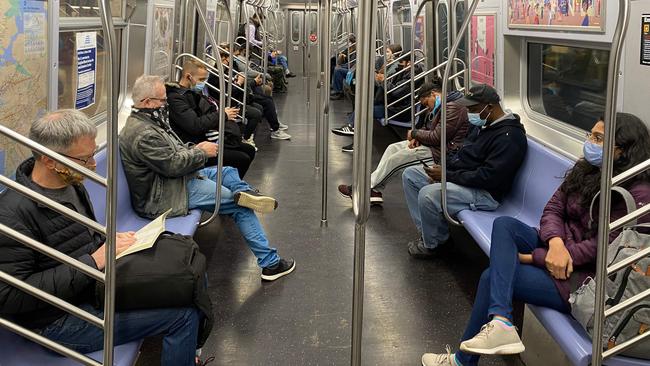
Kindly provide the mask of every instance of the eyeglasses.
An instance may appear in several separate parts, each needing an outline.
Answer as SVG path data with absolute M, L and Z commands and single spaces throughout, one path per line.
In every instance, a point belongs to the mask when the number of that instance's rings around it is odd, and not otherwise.
M 139 101 L 142 102 L 148 99 L 151 100 L 156 100 L 161 102 L 166 103 L 168 99 L 167 97 L 162 98 L 148 97 L 143 99 Z
M 604 136 L 600 134 L 594 134 L 590 132 L 587 132 L 586 134 L 586 138 L 591 141 L 596 143 L 601 144 L 604 142 Z
M 86 158 L 83 158 L 71 156 L 62 153 L 58 153 L 61 155 L 71 159 L 76 160 L 83 163 L 84 166 L 88 166 L 88 163 L 92 160 L 94 160 L 94 157 L 97 151 L 96 149 L 93 153 L 93 154 Z

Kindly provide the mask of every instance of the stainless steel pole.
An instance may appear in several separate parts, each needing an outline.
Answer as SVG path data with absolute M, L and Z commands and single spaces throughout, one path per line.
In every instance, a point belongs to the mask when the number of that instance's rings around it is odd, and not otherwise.
M 603 361 L 603 323 L 605 319 L 604 313 L 605 307 L 604 301 L 605 293 L 605 280 L 607 272 L 607 247 L 609 243 L 611 191 L 613 170 L 613 150 L 615 146 L 616 114 L 616 107 L 618 92 L 618 73 L 620 69 L 624 39 L 629 20 L 629 0 L 619 0 L 619 8 L 617 24 L 611 45 L 607 87 L 608 95 L 606 101 L 605 126 L 605 139 L 603 149 L 603 160 L 601 168 L 601 174 L 598 228 L 598 246 L 596 268 L 596 286 L 594 318 L 594 328 L 592 336 L 592 366 L 601 366 Z
M 119 78 L 114 76 L 119 75 L 119 63 L 117 59 L 117 53 L 115 39 L 115 32 L 109 0 L 101 0 L 99 4 L 106 53 L 107 65 L 105 72 L 107 107 L 107 145 L 108 151 L 107 166 L 106 209 L 106 230 L 105 255 L 106 259 L 105 270 L 104 332 L 104 365 L 113 365 L 114 353 L 113 346 L 114 324 L 115 284 L 116 230 L 117 198 L 117 152 L 118 145 L 117 96 L 114 91 L 119 91 Z
M 322 49 L 324 46 L 324 40 L 321 26 L 323 17 L 320 11 L 320 0 L 319 1 L 317 10 L 317 18 L 319 39 L 317 45 L 317 73 L 316 80 L 317 78 L 316 87 L 317 96 L 316 103 L 316 134 L 315 138 L 316 142 L 315 151 L 315 169 L 319 170 L 321 166 L 321 147 L 322 141 L 321 130 L 322 116 L 319 112 L 321 111 L 323 86 L 324 65 L 329 65 L 329 59 L 325 60 L 322 60 Z M 329 94 L 329 90 L 325 91 Z
M 328 194 L 327 190 L 328 182 L 328 157 L 329 103 L 330 75 L 329 61 L 330 53 L 330 43 L 331 35 L 330 31 L 331 15 L 331 4 L 330 0 L 320 0 L 321 24 L 321 72 L 322 86 L 320 95 L 323 119 L 321 125 L 321 151 L 322 157 L 321 188 L 322 192 L 321 201 L 322 210 L 321 215 L 321 225 L 327 225 L 327 212 L 328 204 L 327 200 Z
M 353 165 L 353 209 L 355 217 L 354 263 L 351 361 L 352 366 L 361 366 L 364 288 L 365 240 L 365 231 L 370 209 L 370 173 L 372 153 L 372 119 L 373 114 L 374 64 L 375 37 L 377 24 L 377 2 L 373 0 L 359 1 L 358 17 L 357 62 L 356 60 L 357 71 L 356 75 L 357 83 L 355 102 L 356 106 Z
M 446 62 L 442 84 L 441 107 L 441 136 L 440 140 L 441 162 L 441 201 L 445 218 L 451 223 L 455 225 L 461 225 L 458 221 L 451 217 L 448 211 L 447 204 L 447 189 L 446 185 L 447 181 L 446 173 L 447 159 L 446 153 L 447 153 L 446 129 L 447 115 L 447 100 L 448 86 L 451 69 L 456 62 Z M 472 4 L 460 29 L 455 39 L 451 50 L 448 56 L 448 60 L 454 60 L 464 34 L 468 27 L 472 16 L 480 0 L 473 0 Z

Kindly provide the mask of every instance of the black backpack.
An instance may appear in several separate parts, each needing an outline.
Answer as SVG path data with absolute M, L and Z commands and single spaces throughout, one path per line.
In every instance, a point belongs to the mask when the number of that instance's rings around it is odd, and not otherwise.
M 206 258 L 199 250 L 198 246 L 190 237 L 165 231 L 159 237 L 152 248 L 131 254 L 119 259 L 116 266 L 115 307 L 115 311 L 124 311 L 142 309 L 185 307 L 195 306 L 203 313 L 204 318 L 199 330 L 198 347 L 202 346 L 207 339 L 213 326 L 214 320 L 211 302 L 207 292 L 206 263 Z M 103 307 L 104 301 L 104 283 L 98 282 L 96 288 L 96 296 L 99 307 Z

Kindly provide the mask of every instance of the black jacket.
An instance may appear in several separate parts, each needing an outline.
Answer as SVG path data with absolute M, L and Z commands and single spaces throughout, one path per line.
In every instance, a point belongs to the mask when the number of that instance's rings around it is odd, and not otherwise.
M 525 131 L 518 115 L 512 114 L 513 118 L 503 120 L 495 124 L 482 128 L 474 127 L 469 133 L 462 147 L 455 155 L 451 156 L 447 168 L 447 177 L 450 182 L 469 187 L 483 189 L 489 192 L 495 200 L 500 201 L 510 190 L 515 176 L 524 159 L 527 149 L 527 141 Z
M 0 195 L 0 223 L 95 268 L 96 264 L 91 256 L 105 241 L 101 235 L 93 233 L 84 226 L 12 190 L 7 190 Z M 76 270 L 22 244 L 0 233 L 0 270 L 26 282 L 35 287 L 76 305 L 94 301 L 93 293 L 95 285 L 95 280 Z M 0 316 L 8 318 L 27 328 L 34 329 L 43 328 L 62 316 L 65 312 L 0 281 Z M 30 178 L 34 165 L 34 159 L 30 158 L 17 167 L 16 182 L 33 189 L 34 184 Z M 81 201 L 92 214 L 92 208 L 84 186 L 75 186 Z M 71 203 L 59 202 L 70 208 L 75 209 Z
M 180 137 L 183 142 L 196 144 L 207 140 L 206 133 L 212 130 L 218 130 L 220 117 L 226 118 L 218 112 L 216 106 L 209 101 L 207 97 L 174 83 L 167 83 L 166 85 L 169 108 L 170 125 L 175 133 Z M 225 147 L 238 147 L 242 139 L 240 130 L 236 123 L 231 121 L 226 121 L 226 132 Z

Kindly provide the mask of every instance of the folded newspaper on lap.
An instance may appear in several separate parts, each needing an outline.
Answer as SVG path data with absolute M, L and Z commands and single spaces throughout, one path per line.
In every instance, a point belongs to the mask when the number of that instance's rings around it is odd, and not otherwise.
M 118 255 L 116 259 L 153 247 L 157 239 L 165 230 L 165 220 L 167 216 L 171 211 L 171 208 L 148 224 L 143 227 L 135 233 L 136 238 L 136 242 L 126 250 Z

